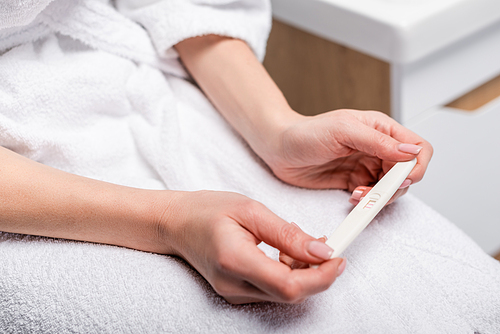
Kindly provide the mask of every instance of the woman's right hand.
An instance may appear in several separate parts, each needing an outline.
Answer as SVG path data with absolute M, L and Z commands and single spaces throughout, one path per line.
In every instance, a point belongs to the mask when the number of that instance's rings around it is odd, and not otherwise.
M 298 303 L 312 295 L 328 289 L 345 267 L 345 261 L 339 258 L 329 260 L 332 249 L 323 243 L 306 234 L 297 227 L 286 222 L 274 214 L 262 204 L 237 193 L 212 191 L 200 191 L 196 192 L 178 192 L 169 205 L 169 209 L 161 215 L 158 224 L 160 240 L 173 247 L 166 252 L 180 256 L 192 265 L 213 287 L 215 291 L 231 303 L 237 304 L 264 301 Z M 270 259 L 256 246 L 263 241 L 285 253 L 292 258 L 304 263 L 319 264 L 318 268 L 293 269 L 284 263 Z
M 189 192 L 139 189 L 112 184 L 75 175 L 35 162 L 0 146 L 1 169 L 0 178 L 0 231 L 53 237 L 123 246 L 144 251 L 181 256 L 203 275 L 219 294 L 231 303 L 244 303 L 260 301 L 271 301 L 296 303 L 313 294 L 327 289 L 338 275 L 341 259 L 328 260 L 330 249 L 296 227 L 282 220 L 261 204 L 237 193 L 207 191 Z M 262 241 L 281 250 L 292 258 L 305 263 L 321 264 L 318 269 L 292 270 L 290 266 L 268 258 L 257 246 Z

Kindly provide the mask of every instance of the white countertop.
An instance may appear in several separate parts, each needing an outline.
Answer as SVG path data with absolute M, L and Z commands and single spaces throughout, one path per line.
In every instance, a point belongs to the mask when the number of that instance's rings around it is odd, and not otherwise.
M 323 37 L 348 46 L 389 62 L 400 63 L 409 63 L 420 59 L 446 46 L 496 23 L 500 23 L 500 0 L 272 0 L 274 17 L 292 25 Z

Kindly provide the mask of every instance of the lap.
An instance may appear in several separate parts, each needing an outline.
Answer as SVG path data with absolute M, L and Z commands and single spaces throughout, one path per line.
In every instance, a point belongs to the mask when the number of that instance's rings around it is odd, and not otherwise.
M 281 332 L 292 333 L 315 332 L 351 332 L 376 333 L 386 330 L 392 332 L 442 333 L 496 332 L 500 327 L 496 313 L 500 304 L 500 265 L 489 257 L 451 225 L 414 198 L 403 198 L 382 214 L 344 254 L 348 262 L 346 270 L 330 289 L 307 300 L 302 305 L 284 305 L 269 303 L 239 306 L 229 305 L 213 291 L 206 281 L 180 259 L 111 246 L 2 233 L 0 239 L 0 270 L 2 277 L 0 284 L 0 328 L 21 332 L 132 332 L 221 333 L 240 332 L 244 333 Z M 303 225 L 304 229 L 319 230 L 324 228 Z M 444 231 L 449 239 L 439 240 Z M 417 219 L 407 218 L 414 215 L 418 209 Z M 434 230 L 427 229 L 429 225 L 436 226 Z M 335 194 L 327 200 L 336 199 Z

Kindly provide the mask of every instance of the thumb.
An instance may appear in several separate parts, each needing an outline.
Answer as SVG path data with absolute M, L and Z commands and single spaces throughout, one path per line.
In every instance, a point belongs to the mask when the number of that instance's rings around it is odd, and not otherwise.
M 290 224 L 283 220 L 267 209 L 258 216 L 258 218 L 249 224 L 244 225 L 251 232 L 260 240 L 278 249 L 296 260 L 311 264 L 317 264 L 329 260 L 334 250 L 324 243 L 305 233 L 295 224 Z

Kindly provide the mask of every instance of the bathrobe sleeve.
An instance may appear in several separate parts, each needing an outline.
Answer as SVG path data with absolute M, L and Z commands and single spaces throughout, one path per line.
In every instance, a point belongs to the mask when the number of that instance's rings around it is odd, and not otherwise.
M 142 25 L 148 32 L 159 54 L 167 56 L 175 53 L 173 46 L 177 43 L 188 38 L 210 34 L 214 34 L 236 38 L 243 40 L 247 43 L 259 59 L 263 61 L 267 39 L 271 26 L 271 10 L 269 0 L 139 0 L 116 0 L 117 10 L 134 21 Z

